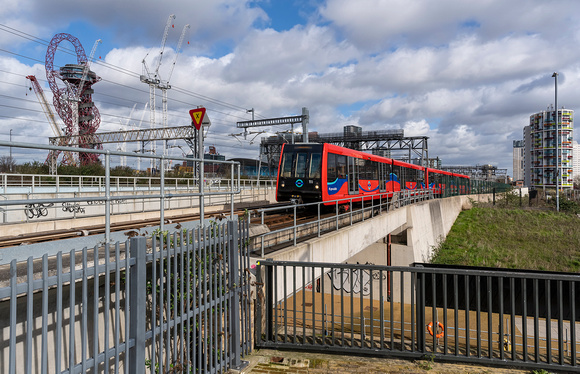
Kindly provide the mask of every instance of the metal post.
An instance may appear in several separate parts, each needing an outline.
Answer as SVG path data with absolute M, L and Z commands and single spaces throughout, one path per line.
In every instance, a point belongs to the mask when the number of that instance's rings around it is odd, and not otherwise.
M 110 208 L 111 210 L 110 201 L 110 158 L 110 153 L 107 149 L 105 156 L 105 197 L 106 201 L 105 206 L 105 243 L 107 246 L 110 241 L 110 228 L 111 224 L 110 217 Z
M 555 117 L 554 122 L 555 120 L 556 142 L 556 203 L 558 213 L 559 211 L 559 184 L 560 170 L 559 161 L 560 157 L 559 156 L 559 140 L 560 140 L 559 136 L 558 115 L 557 89 L 558 85 L 558 73 L 554 72 L 552 76 L 555 78 Z
M 145 373 L 146 329 L 145 319 L 146 315 L 146 287 L 142 286 L 146 284 L 146 275 L 147 271 L 146 260 L 146 237 L 139 236 L 130 239 L 130 256 L 136 260 L 135 265 L 131 268 L 130 275 L 130 306 L 128 311 L 130 315 L 129 335 L 129 339 L 135 342 L 129 351 L 129 372 L 138 373 Z
M 164 155 L 162 155 L 161 158 L 160 162 L 161 166 L 160 171 L 160 227 L 161 235 L 163 235 L 164 227 L 164 217 L 165 189 L 165 164 L 166 160 Z
M 12 145 L 10 148 L 10 172 L 13 172 L 12 165 L 13 165 L 12 152 Z M 10 142 L 12 142 L 12 133 L 13 129 L 10 129 Z
M 230 324 L 231 330 L 232 350 L 231 354 L 232 360 L 232 368 L 239 370 L 242 368 L 240 341 L 240 293 L 240 270 L 238 260 L 238 232 L 237 221 L 231 220 L 233 221 L 228 221 L 228 235 L 229 239 L 228 252 L 228 258 L 230 266 L 229 272 L 230 278 L 229 283 L 232 291 L 231 300 Z
M 203 185 L 204 181 L 204 157 L 203 134 L 203 125 L 201 124 L 198 131 L 198 137 L 199 143 L 198 141 L 199 146 L 198 153 L 200 161 L 199 162 L 199 191 L 200 195 L 199 199 L 200 219 L 200 227 L 204 227 L 204 189 Z
M 303 136 L 303 140 L 304 144 L 309 142 L 308 133 L 309 113 L 308 109 L 304 106 L 302 109 L 302 126 Z

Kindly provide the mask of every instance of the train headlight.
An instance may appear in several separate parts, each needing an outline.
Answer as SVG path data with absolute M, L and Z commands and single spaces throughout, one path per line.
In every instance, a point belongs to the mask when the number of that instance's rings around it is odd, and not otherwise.
M 316 183 L 314 187 L 317 191 L 319 189 L 319 185 L 317 184 Z
M 282 180 L 281 185 L 281 187 L 284 188 L 285 186 L 285 184 Z

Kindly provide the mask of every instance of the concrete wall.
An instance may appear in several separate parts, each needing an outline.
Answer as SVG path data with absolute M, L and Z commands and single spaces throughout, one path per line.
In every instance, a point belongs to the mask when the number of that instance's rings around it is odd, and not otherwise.
M 471 196 L 458 196 L 421 202 L 403 207 L 324 235 L 265 256 L 276 261 L 323 262 L 332 263 L 373 263 L 377 265 L 386 265 L 386 244 L 382 243 L 386 236 L 392 233 L 407 232 L 407 245 L 393 245 L 391 266 L 407 266 L 415 262 L 428 262 L 432 256 L 434 248 L 446 237 L 460 212 L 472 208 L 472 201 L 487 201 L 491 200 L 491 195 L 475 195 Z M 279 278 L 277 294 L 281 297 L 291 291 L 283 288 L 284 282 Z M 305 278 L 306 284 L 313 282 L 312 274 L 307 274 Z M 300 287 L 304 286 L 299 276 L 295 287 Z M 320 277 L 320 272 L 317 268 L 313 278 Z M 399 295 L 397 284 L 395 295 Z M 283 277 L 281 271 L 278 276 Z
M 26 216 L 26 206 L 9 206 L 7 211 L 0 211 L 2 222 L 0 226 L 0 236 L 14 236 L 34 232 L 41 232 L 68 229 L 72 227 L 79 228 L 105 224 L 105 206 L 103 202 L 89 204 L 69 203 L 58 203 L 46 209 L 46 216 L 30 218 Z M 120 194 L 112 195 L 111 214 L 111 223 L 158 218 L 160 209 L 160 199 L 148 199 L 142 190 L 135 193 L 144 195 L 138 200 L 119 199 Z M 165 197 L 165 218 L 187 214 L 195 214 L 199 212 L 199 197 Z M 271 203 L 275 201 L 275 189 L 253 189 L 243 191 L 233 197 L 236 207 L 243 207 L 243 204 L 260 201 Z M 204 201 L 206 214 L 210 214 L 219 210 L 229 209 L 231 200 L 227 194 L 222 196 L 206 196 Z M 34 204 L 34 199 L 44 199 L 67 198 L 61 194 L 36 194 L 32 196 L 28 195 L 11 195 L 12 200 L 30 199 L 30 203 Z M 102 196 L 95 193 L 86 193 L 81 196 L 87 197 Z M 69 195 L 76 198 L 81 197 L 79 194 Z

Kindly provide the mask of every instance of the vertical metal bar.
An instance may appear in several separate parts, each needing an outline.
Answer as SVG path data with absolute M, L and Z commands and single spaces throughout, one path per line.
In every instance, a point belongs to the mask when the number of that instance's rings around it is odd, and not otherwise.
M 296 317 L 296 308 L 297 304 L 296 301 L 298 288 L 296 282 L 296 265 L 293 265 L 292 268 L 293 290 L 294 290 L 293 305 L 293 344 L 297 344 Z
M 334 346 L 335 344 L 335 305 L 334 307 L 335 301 L 335 290 L 332 283 L 332 277 L 329 281 L 329 285 L 328 287 L 331 293 L 331 345 Z M 333 274 L 334 268 L 330 268 L 328 275 L 332 275 Z M 324 287 L 322 291 L 323 293 L 324 296 Z
M 534 277 L 533 282 L 533 286 L 534 308 L 534 358 L 536 363 L 540 363 L 539 344 L 539 300 L 538 279 Z
M 116 241 L 115 246 L 115 331 L 114 335 L 115 343 L 115 374 L 118 374 L 119 367 L 120 355 L 119 345 L 121 332 L 120 323 L 120 276 L 121 271 L 120 264 L 120 243 Z M 152 322 L 153 338 L 153 342 L 155 338 L 155 324 L 156 323 Z M 153 353 L 151 357 L 153 367 L 155 367 L 154 360 L 155 362 L 155 355 Z M 155 300 L 155 288 L 153 288 L 153 300 Z M 153 320 L 156 313 L 152 313 Z M 155 348 L 154 342 L 151 347 Z M 155 266 L 153 266 L 154 272 L 155 270 Z M 155 254 L 155 249 L 153 251 Z
M 233 320 L 230 322 L 234 324 L 232 336 L 234 359 L 233 366 L 239 368 L 241 365 L 240 341 L 239 320 L 240 313 L 239 310 L 240 306 L 239 291 L 236 289 L 232 299 L 231 309 L 231 313 Z M 237 222 L 235 221 L 228 221 L 228 230 L 230 241 L 228 247 L 230 251 L 230 255 L 228 257 L 232 259 L 232 267 L 229 272 L 231 277 L 231 284 L 235 286 L 239 285 L 240 281 L 239 274 L 240 276 L 237 254 L 239 238 L 238 239 Z
M 143 287 L 146 283 L 147 266 L 146 261 L 146 238 L 141 236 L 130 238 L 130 256 L 135 259 L 134 269 L 130 272 L 129 279 L 131 288 L 128 314 L 130 312 L 129 337 L 135 342 L 133 347 L 129 350 L 129 361 L 132 372 L 141 373 L 145 373 L 145 353 L 146 345 L 145 334 L 146 287 Z
M 110 230 L 111 222 L 110 218 L 111 204 L 111 197 L 110 192 L 111 194 L 110 175 L 110 151 L 106 149 L 105 158 L 105 243 L 110 243 Z
M 318 228 L 317 235 L 319 238 L 321 235 L 321 221 L 320 223 L 321 217 L 320 218 L 321 212 L 321 203 L 318 203 L 317 206 L 317 224 Z
M 104 361 L 103 370 L 108 371 L 109 369 L 109 346 L 110 324 L 110 296 L 111 292 L 110 285 L 110 244 L 105 242 L 105 278 L 104 285 L 105 283 L 104 304 L 104 340 L 103 344 L 104 352 Z
M 545 281 L 546 307 L 547 305 L 546 326 L 546 336 L 547 358 L 547 363 L 552 365 L 552 358 L 551 337 L 551 323 L 552 315 L 551 306 L 552 302 L 551 293 L 551 282 L 548 278 Z
M 192 362 L 192 353 L 195 354 L 192 348 L 192 341 L 191 339 L 192 331 L 195 327 L 195 325 L 192 327 L 191 320 L 192 320 L 191 313 L 192 292 L 194 291 L 195 287 L 192 281 L 195 279 L 195 267 L 193 263 L 194 259 L 191 255 L 194 245 L 194 235 L 192 230 L 187 230 L 185 233 L 185 238 L 186 242 L 184 244 L 186 252 L 184 261 L 186 265 L 185 271 L 186 295 L 185 311 L 187 318 L 185 327 L 186 329 L 186 335 L 185 339 L 186 347 L 185 352 L 186 372 L 190 372 L 193 371 Z
M 570 323 L 571 329 L 570 327 L 571 335 L 571 366 L 575 367 L 578 359 L 576 355 L 576 347 L 577 343 L 576 330 L 576 300 L 577 296 L 575 291 L 576 281 L 569 281 L 570 286 Z
M 511 323 L 510 329 L 511 337 L 510 335 L 511 341 L 511 360 L 514 361 L 516 360 L 516 335 L 515 330 L 516 332 L 515 315 L 515 281 L 513 277 L 509 278 L 510 284 L 510 309 L 511 317 L 510 325 Z
M 390 329 L 390 350 L 393 351 L 394 349 L 394 303 L 393 282 L 389 281 L 387 286 L 389 289 L 389 305 L 390 311 L 389 309 Z M 394 280 L 394 275 L 393 271 L 389 269 L 390 276 L 389 280 Z M 401 303 L 405 302 L 401 299 Z
M 184 347 L 183 345 L 186 340 L 185 333 L 184 334 L 186 321 L 183 319 L 185 315 L 185 304 L 186 294 L 189 294 L 188 290 L 185 288 L 184 283 L 186 283 L 188 279 L 187 274 L 184 270 L 185 264 L 185 256 L 184 249 L 185 245 L 184 240 L 185 240 L 183 230 L 179 230 L 179 235 L 179 298 L 178 302 L 179 306 L 179 317 L 181 321 L 179 325 L 179 341 L 181 342 L 179 350 L 179 362 L 186 366 Z
M 10 264 L 10 288 L 11 292 L 10 303 L 10 330 L 9 345 L 10 349 L 9 354 L 9 373 L 14 374 L 16 371 L 16 347 L 17 325 L 17 299 L 18 301 L 17 292 L 17 263 L 15 259 L 13 259 Z
M 487 298 L 488 320 L 488 358 L 491 359 L 493 358 L 493 335 L 492 331 L 493 329 L 492 318 L 493 314 L 492 299 L 492 275 L 486 276 L 487 282 L 487 294 L 488 300 Z
M 354 346 L 354 290 L 353 283 L 354 285 L 353 275 L 354 271 L 353 268 L 349 268 L 349 272 L 350 292 L 350 324 L 351 338 L 350 347 L 353 348 Z
M 504 295 L 503 282 L 504 278 L 499 276 L 498 281 L 498 290 L 499 294 L 498 296 L 499 304 L 498 313 L 499 317 L 499 321 L 498 336 L 499 334 L 498 343 L 498 349 L 500 353 L 500 360 L 505 360 L 505 355 L 504 340 L 505 336 L 504 331 L 503 317 L 504 313 Z
M 88 336 L 87 332 L 88 324 L 87 318 L 88 312 L 88 289 L 87 291 L 88 283 L 87 250 L 87 246 L 82 249 L 82 302 L 80 306 L 81 314 L 81 328 L 80 332 L 82 344 L 81 345 L 81 358 L 82 370 L 84 373 L 88 369 L 86 361 L 87 355 L 87 344 Z
M 273 282 L 274 280 L 273 295 L 272 305 L 273 311 L 273 323 L 272 327 L 273 338 L 273 342 L 278 342 L 278 308 L 279 310 L 278 301 L 278 279 L 279 281 L 278 272 L 278 266 L 274 265 L 273 268 Z
M 93 297 L 92 295 L 93 303 L 93 345 L 94 373 L 98 372 L 98 366 L 99 361 L 97 359 L 99 352 L 99 322 L 98 324 L 99 316 L 99 284 L 100 286 L 99 277 L 98 266 L 99 262 L 99 258 L 98 245 L 93 248 L 93 268 L 94 272 L 93 275 Z M 109 245 L 106 242 L 105 245 Z M 103 312 L 106 314 L 106 311 Z
M 458 275 L 453 273 L 453 279 L 454 289 L 453 291 L 454 297 L 454 351 L 455 356 L 459 356 L 459 328 L 458 315 L 459 305 L 458 296 L 459 292 L 458 285 L 459 285 L 458 280 Z
M 302 324 L 303 328 L 302 335 L 302 344 L 306 344 L 306 312 L 305 308 L 306 302 L 306 266 L 302 266 L 302 286 L 303 290 L 302 295 Z
M 370 290 L 369 297 L 370 306 L 369 310 L 370 314 L 369 318 L 370 322 L 370 348 L 374 350 L 374 325 L 373 300 L 374 296 L 373 291 L 373 269 L 369 269 L 369 286 Z
M 41 358 L 41 370 L 43 374 L 46 374 L 48 369 L 47 364 L 48 364 L 47 355 L 48 348 L 47 333 L 47 328 L 49 323 L 48 318 L 48 255 L 45 253 L 42 257 L 42 280 L 43 284 L 42 293 L 42 317 L 43 321 L 42 326 L 42 340 L 41 345 L 42 349 Z
M 405 317 L 404 304 L 405 306 L 404 297 L 405 293 L 404 286 L 404 273 L 405 272 L 401 271 L 400 276 L 400 305 L 401 313 L 400 311 L 401 317 L 401 345 L 400 350 L 403 351 L 406 349 L 404 347 L 405 343 L 405 327 L 404 325 L 405 321 Z
M 481 297 L 482 299 L 481 291 L 481 278 L 478 274 L 476 277 L 476 324 L 477 346 L 477 357 L 481 359 L 481 330 L 482 332 L 481 325 Z
M 295 247 L 297 243 L 297 229 L 296 225 L 297 215 L 297 208 L 295 204 L 293 210 L 294 211 L 293 218 L 293 235 L 294 233 L 293 241 Z
M 344 326 L 345 328 L 344 313 L 344 268 L 340 268 L 340 306 L 341 310 L 340 314 L 341 322 L 340 324 L 341 328 L 341 347 L 345 347 L 345 331 Z
M 444 273 L 443 275 L 442 273 L 443 281 L 443 316 L 443 322 L 445 329 L 448 329 L 448 320 L 447 289 L 447 284 L 448 274 Z M 444 341 L 443 354 L 446 355 L 448 354 L 448 331 L 447 331 L 445 332 L 444 333 Z
M 287 279 L 287 267 L 283 265 L 283 293 L 284 313 L 283 318 L 284 330 L 284 334 L 283 343 L 287 343 L 288 330 L 287 301 L 288 290 Z
M 432 352 L 435 353 L 437 352 L 438 344 L 437 333 L 438 335 L 438 324 L 439 324 L 437 312 L 437 308 L 436 289 L 435 290 L 436 282 L 435 273 L 431 273 L 431 285 L 432 313 L 432 317 L 431 322 L 433 325 L 432 343 L 433 345 Z
M 164 265 L 165 261 L 164 254 L 164 236 L 162 232 L 158 235 L 153 235 L 158 237 L 159 241 L 158 247 L 159 249 L 159 272 L 158 279 L 159 277 L 158 285 L 159 283 L 158 291 L 159 305 L 158 303 L 159 317 L 159 344 L 157 352 L 158 352 L 158 364 L 160 372 L 164 372 L 165 362 L 164 358 L 165 356 L 164 350 L 165 344 L 163 337 L 165 323 L 164 318 L 165 320 L 165 298 L 166 276 L 164 273 Z
M 522 321 L 522 347 L 523 361 L 526 362 L 528 361 L 527 353 L 527 339 L 528 335 L 527 330 L 527 289 L 526 278 L 521 278 L 522 290 L 522 317 L 521 315 Z
M 263 297 L 260 297 L 260 286 L 264 291 L 265 287 L 264 282 L 262 278 L 262 266 L 259 260 L 256 265 L 256 301 L 255 313 L 256 317 L 255 321 L 256 341 L 256 345 L 259 349 L 263 341 L 262 336 L 262 322 L 263 318 L 262 313 L 262 303 Z
M 158 239 L 157 235 L 152 235 L 152 278 L 151 282 L 152 302 L 151 325 L 152 327 L 152 353 L 150 358 L 151 360 L 151 367 L 156 367 L 158 360 L 162 356 L 158 355 L 160 350 L 157 344 L 161 345 L 163 343 L 158 343 L 158 334 L 157 330 L 158 324 L 158 315 L 157 311 L 158 299 L 158 292 L 159 288 L 157 279 L 162 275 L 157 275 L 159 263 L 161 261 L 157 243 Z M 117 275 L 117 279 L 119 271 L 118 260 L 119 262 L 118 253 L 118 248 L 116 248 Z M 119 290 L 116 288 L 116 297 L 118 301 Z M 116 313 L 118 316 L 118 307 L 119 303 L 117 300 L 117 309 Z M 160 274 L 162 270 L 159 268 Z M 118 330 L 116 336 L 119 332 Z
M 203 270 L 202 285 L 202 301 L 199 305 L 203 307 L 203 311 L 199 314 L 203 319 L 203 323 L 200 323 L 200 331 L 203 325 L 203 342 L 202 346 L 203 352 L 201 358 L 203 358 L 203 369 L 207 374 L 208 370 L 209 350 L 210 349 L 209 342 L 208 319 L 209 321 L 209 309 L 207 276 L 208 272 L 208 249 L 210 232 L 210 228 L 202 225 L 201 227 L 203 235 L 202 236 L 202 266 Z M 230 249 L 230 261 L 234 261 L 232 254 L 232 249 Z M 232 337 L 234 343 L 232 347 L 235 351 L 237 344 Z M 200 185 L 203 186 L 203 178 L 200 178 Z M 236 283 L 231 282 L 232 288 L 234 288 Z M 231 356 L 235 356 L 234 351 Z M 201 153 L 203 158 L 203 152 L 199 152 Z M 232 315 L 229 322 L 231 322 Z
M 172 271 L 173 283 L 172 291 L 173 299 L 172 304 L 173 311 L 172 315 L 173 325 L 173 342 L 178 342 L 177 338 L 178 320 L 179 316 L 178 311 L 179 311 L 178 306 L 181 302 L 180 294 L 178 293 L 178 289 L 177 280 L 178 276 L 177 259 L 178 261 L 177 248 L 178 246 L 176 232 L 172 232 L 172 242 L 168 242 L 168 248 L 171 248 L 173 259 L 173 267 Z M 173 343 L 173 362 L 177 362 L 177 344 Z M 165 165 L 165 161 L 163 160 L 162 164 Z
M 564 307 L 563 302 L 563 293 L 562 280 L 558 280 L 557 283 L 558 312 L 559 310 L 558 317 L 558 342 L 559 362 L 560 366 L 564 364 L 564 348 L 563 343 L 564 345 L 563 339 L 564 335 L 563 318 L 563 311 Z
M 379 319 L 380 341 L 380 350 L 383 350 L 385 346 L 384 345 L 385 340 L 384 331 L 384 302 L 383 279 L 383 271 L 382 268 L 379 272 L 379 295 L 380 309 L 379 311 L 380 315 Z
M 26 308 L 26 354 L 28 358 L 25 363 L 25 373 L 31 373 L 32 367 L 32 359 L 33 355 L 32 348 L 33 315 L 33 285 L 34 281 L 33 266 L 33 260 L 32 256 L 27 258 L 27 276 L 26 280 L 27 290 L 26 301 L 27 299 Z
M 466 357 L 470 357 L 470 320 L 469 316 L 470 308 L 470 304 L 469 281 L 469 275 L 465 274 L 464 277 L 465 285 L 464 283 L 465 291 L 465 320 L 466 342 Z
M 62 322 L 64 305 L 63 304 L 63 286 L 62 263 L 62 253 L 60 250 L 57 254 L 56 262 L 57 270 L 56 278 L 57 276 L 56 293 L 56 323 L 55 332 L 56 336 L 55 359 L 55 373 L 61 373 L 62 353 Z
M 312 344 L 314 345 L 316 342 L 316 310 L 315 289 L 315 268 L 313 265 L 311 268 L 312 272 L 311 274 L 312 294 Z

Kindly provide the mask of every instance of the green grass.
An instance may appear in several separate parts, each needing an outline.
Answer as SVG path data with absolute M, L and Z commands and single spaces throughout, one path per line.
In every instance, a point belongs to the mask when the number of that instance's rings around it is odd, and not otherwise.
M 571 272 L 580 272 L 580 218 L 574 214 L 557 213 L 549 211 L 514 208 L 499 208 L 476 206 L 470 210 L 461 212 L 445 241 L 436 248 L 432 263 L 458 265 L 494 267 Z

